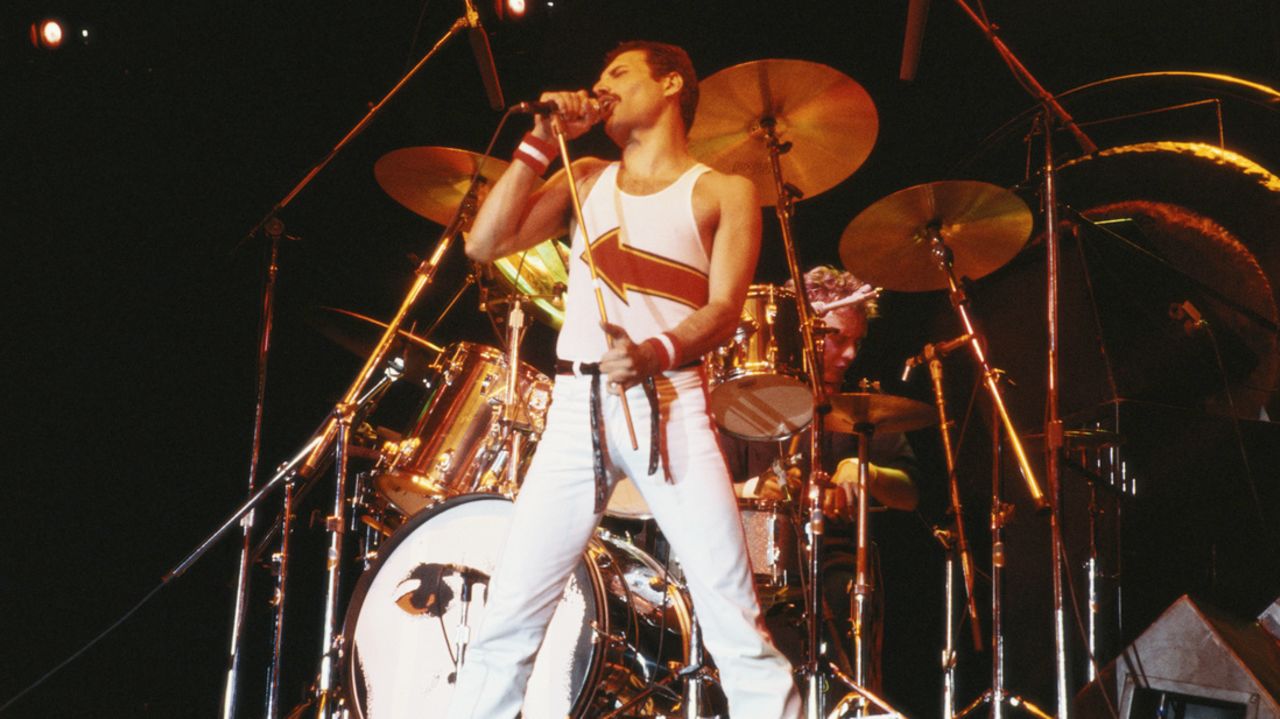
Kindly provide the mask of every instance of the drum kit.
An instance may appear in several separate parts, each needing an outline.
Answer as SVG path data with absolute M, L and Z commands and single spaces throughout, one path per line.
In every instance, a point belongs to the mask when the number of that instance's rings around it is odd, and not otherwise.
M 389 196 L 416 214 L 447 228 L 395 315 L 385 322 L 344 310 L 327 310 L 319 324 L 324 333 L 368 359 L 313 440 L 172 576 L 176 576 L 283 477 L 315 478 L 332 457 L 334 469 L 321 665 L 313 696 L 319 715 L 386 719 L 422 715 L 445 706 L 475 630 L 484 617 L 486 592 L 527 463 L 545 428 L 552 381 L 520 357 L 526 311 L 554 330 L 562 325 L 569 253 L 563 240 L 554 236 L 527 251 L 475 269 L 439 318 L 448 313 L 471 283 L 482 287 L 482 311 L 506 328 L 502 349 L 466 341 L 437 344 L 432 333 L 403 329 L 406 316 L 508 163 L 481 154 L 445 147 L 408 147 L 384 155 L 374 166 L 376 180 Z M 868 514 L 870 510 L 869 446 L 874 435 L 918 430 L 940 422 L 950 473 L 954 542 L 944 543 L 961 562 L 968 611 L 978 634 L 972 563 L 965 538 L 941 384 L 941 357 L 966 346 L 977 362 L 1033 497 L 1042 497 L 1003 402 L 982 338 L 970 319 L 962 282 L 993 273 L 1019 253 L 1032 231 L 1032 213 L 1016 194 L 979 181 L 946 181 L 906 188 L 873 204 L 850 221 L 838 242 L 841 262 L 868 285 L 900 292 L 947 290 L 966 335 L 925 349 L 913 363 L 930 365 L 937 406 L 874 391 L 831 394 L 822 383 L 824 312 L 865 301 L 864 293 L 819 304 L 784 286 L 752 284 L 733 337 L 703 358 L 711 417 L 727 439 L 761 443 L 794 441 L 780 472 L 804 475 L 803 490 L 781 499 L 742 498 L 740 508 L 756 587 L 766 607 L 786 600 L 802 606 L 796 665 L 809 717 L 902 716 L 872 688 L 873 663 Z M 568 717 L 713 716 L 720 712 L 711 660 L 703 655 L 696 610 L 682 584 L 678 557 L 662 556 L 663 543 L 635 486 L 623 479 L 609 499 L 605 521 L 586 549 L 554 616 L 530 683 L 522 715 L 529 719 Z M 870 155 L 879 128 L 875 105 L 860 84 L 829 66 L 798 60 L 759 60 L 730 67 L 704 79 L 689 153 L 715 169 L 748 177 L 777 216 L 792 287 L 805 286 L 790 226 L 797 202 L 829 190 L 852 175 Z M 847 631 L 824 630 L 823 492 L 832 487 L 823 454 L 825 432 L 857 436 L 858 456 Z M 274 717 L 292 484 L 286 483 L 284 542 L 277 556 L 276 641 L 267 714 Z M 411 384 L 417 395 L 410 419 L 393 428 L 377 427 L 379 404 L 396 381 Z M 361 575 L 342 613 L 345 528 L 362 526 Z M 947 717 L 954 716 L 954 651 L 949 579 L 944 698 Z M 348 461 L 354 458 L 371 462 L 348 484 Z M 809 447 L 796 452 L 798 438 L 808 433 Z
M 415 716 L 446 704 L 470 638 L 484 615 L 485 595 L 527 463 L 544 429 L 552 380 L 520 358 L 524 310 L 555 330 L 562 322 L 569 253 L 563 239 L 551 238 L 528 251 L 476 269 L 468 281 L 484 288 L 485 311 L 509 328 L 505 351 L 469 341 L 440 345 L 423 335 L 346 310 L 326 309 L 317 323 L 325 334 L 360 354 L 372 353 L 372 334 L 397 327 L 394 337 L 385 336 L 393 379 L 410 378 L 420 394 L 409 421 L 397 428 L 373 427 L 377 410 L 352 414 L 368 420 L 343 431 L 368 440 L 348 454 L 371 459 L 348 500 L 361 527 L 363 569 L 322 670 L 341 675 L 318 698 L 323 712 L 375 719 Z M 813 467 L 805 492 L 783 499 L 739 499 L 753 576 L 765 607 L 802 598 L 803 655 L 791 657 L 806 688 L 809 716 L 901 716 L 867 685 L 875 660 L 868 648 L 867 604 L 872 590 L 867 554 L 868 446 L 874 433 L 901 433 L 934 425 L 946 412 L 915 400 L 869 391 L 828 395 L 821 386 L 821 338 L 828 333 L 815 311 L 861 303 L 874 294 L 866 292 L 820 305 L 785 287 L 760 283 L 751 286 L 732 339 L 704 357 L 709 409 L 719 430 L 731 440 L 773 444 L 809 432 L 814 442 L 779 470 Z M 602 524 L 567 587 L 537 659 L 522 715 L 529 719 L 560 717 L 714 716 L 722 707 L 698 634 L 697 609 L 682 586 L 678 557 L 664 556 L 662 539 L 637 488 L 625 478 L 614 489 Z M 702 81 L 700 111 L 690 133 L 690 153 L 718 169 L 748 176 L 778 214 L 794 280 L 800 278 L 789 226 L 796 200 L 824 192 L 850 176 L 869 155 L 878 128 L 874 104 L 859 83 L 824 65 L 792 60 L 763 60 L 731 67 Z M 1031 213 L 1013 193 L 979 182 L 945 182 L 913 187 L 885 198 L 854 218 L 839 241 L 844 265 L 870 284 L 907 293 L 957 287 L 956 277 L 979 278 L 1011 260 L 1030 235 Z M 444 147 L 409 147 L 386 154 L 375 165 L 375 178 L 390 197 L 428 220 L 465 231 L 467 218 L 508 163 L 473 153 Z M 818 628 L 823 577 L 821 491 L 831 486 L 816 448 L 827 431 L 859 437 L 859 464 L 851 614 L 846 637 Z M 852 642 L 851 662 L 838 666 L 822 647 Z M 831 693 L 843 681 L 850 694 Z

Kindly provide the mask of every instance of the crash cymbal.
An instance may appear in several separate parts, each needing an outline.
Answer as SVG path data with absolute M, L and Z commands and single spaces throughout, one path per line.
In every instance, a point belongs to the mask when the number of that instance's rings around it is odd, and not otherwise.
M 522 253 L 517 253 L 494 262 L 495 275 L 505 289 L 516 291 L 532 300 L 537 318 L 558 331 L 564 323 L 564 295 L 568 281 L 569 248 L 563 239 L 549 239 Z
M 832 408 L 825 421 L 825 426 L 830 432 L 855 433 L 858 424 L 873 424 L 876 433 L 891 433 L 911 431 L 932 425 L 939 420 L 931 405 L 904 397 L 875 393 L 852 393 L 834 394 L 828 397 Z
M 483 160 L 482 178 L 490 187 L 503 173 L 510 163 L 465 150 L 443 147 L 408 147 L 393 151 L 383 156 L 375 163 L 374 172 L 377 182 L 392 198 L 412 211 L 440 225 L 448 225 L 462 200 L 478 163 Z
M 903 189 L 877 201 L 852 220 L 841 235 L 839 251 L 844 266 L 864 281 L 887 289 L 908 292 L 947 289 L 947 277 L 933 256 L 927 230 L 936 225 L 954 256 L 954 271 L 957 278 L 977 279 L 1001 267 L 1020 251 L 1029 238 L 1033 222 L 1031 211 L 1018 196 L 998 186 L 976 181 L 939 181 Z
M 696 158 L 722 172 L 744 175 L 755 183 L 762 205 L 776 205 L 777 195 L 763 126 L 772 121 L 779 141 L 791 147 L 779 157 L 783 179 L 809 197 L 822 193 L 849 177 L 868 157 L 878 133 L 878 117 L 870 96 L 860 84 L 831 67 L 809 61 L 770 59 L 744 63 L 719 71 L 699 83 L 700 98 L 696 117 L 689 133 L 689 152 Z

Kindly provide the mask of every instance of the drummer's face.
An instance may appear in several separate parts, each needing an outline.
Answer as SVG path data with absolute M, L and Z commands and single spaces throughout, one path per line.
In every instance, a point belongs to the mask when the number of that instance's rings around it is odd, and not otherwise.
M 866 334 L 866 319 L 858 312 L 845 309 L 838 309 L 822 316 L 822 320 L 835 332 L 827 335 L 824 345 L 824 382 L 830 389 L 838 390 L 843 381 L 846 372 L 856 356 L 858 346 Z

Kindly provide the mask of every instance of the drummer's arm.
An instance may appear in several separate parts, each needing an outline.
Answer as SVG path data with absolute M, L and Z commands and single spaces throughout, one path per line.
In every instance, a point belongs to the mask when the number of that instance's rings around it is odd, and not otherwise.
M 572 210 L 571 197 L 567 176 L 563 169 L 557 172 L 539 189 L 540 178 L 529 165 L 521 161 L 514 161 L 495 184 L 477 213 L 465 244 L 467 256 L 476 261 L 490 262 L 531 247 L 563 231 Z M 594 178 L 607 163 L 596 158 L 583 158 L 574 162 L 574 173 L 581 189 L 588 178 Z
M 703 177 L 712 200 L 718 204 L 718 219 L 712 240 L 709 273 L 708 303 L 685 319 L 668 333 L 678 348 L 677 364 L 682 364 L 710 352 L 730 338 L 739 323 L 747 292 L 755 271 L 760 247 L 761 219 L 754 185 L 744 177 L 710 172 Z

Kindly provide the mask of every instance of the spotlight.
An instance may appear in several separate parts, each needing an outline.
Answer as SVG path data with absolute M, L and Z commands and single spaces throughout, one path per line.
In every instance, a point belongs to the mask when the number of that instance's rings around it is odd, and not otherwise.
M 30 25 L 30 38 L 33 45 L 38 48 L 49 50 L 58 49 L 62 44 L 64 37 L 64 30 L 61 22 L 52 18 L 46 18 Z
M 496 16 L 501 20 L 508 20 L 517 21 L 523 19 L 528 9 L 527 0 L 495 0 L 494 4 Z

